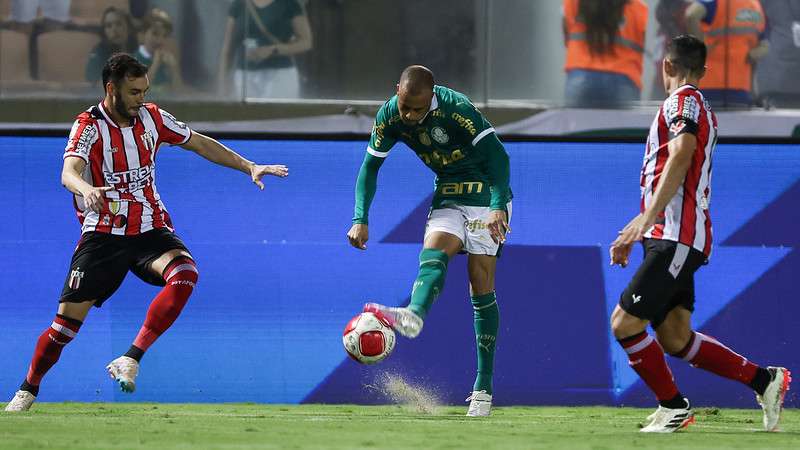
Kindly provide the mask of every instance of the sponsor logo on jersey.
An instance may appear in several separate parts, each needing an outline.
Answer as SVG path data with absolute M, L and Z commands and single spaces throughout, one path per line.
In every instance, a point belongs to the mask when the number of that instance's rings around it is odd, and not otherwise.
M 477 134 L 476 128 L 472 120 L 466 118 L 458 113 L 453 112 L 451 116 L 458 124 L 473 136 Z
M 449 142 L 449 137 L 447 133 L 444 128 L 436 126 L 431 131 L 431 136 L 434 140 L 440 144 L 445 144 Z
M 642 300 L 642 296 L 640 295 L 638 296 L 634 294 L 632 294 L 632 299 L 634 304 L 639 302 Z
M 430 167 L 443 167 L 460 160 L 466 156 L 461 149 L 456 149 L 448 155 L 435 151 L 434 151 L 429 154 L 417 152 L 418 157 L 423 160 L 424 163 Z
M 177 120 L 174 116 L 167 112 L 162 110 L 161 112 L 163 116 L 171 121 L 175 125 L 179 128 L 183 130 L 187 129 L 187 125 L 183 122 Z
M 152 183 L 154 167 L 151 163 L 151 165 L 120 172 L 104 172 L 104 177 L 107 184 L 114 186 L 116 191 L 123 192 L 130 192 L 142 189 Z
M 440 188 L 441 195 L 454 195 L 471 194 L 475 193 L 477 194 L 482 193 L 484 184 L 481 182 L 474 181 L 472 182 L 450 183 L 443 183 Z

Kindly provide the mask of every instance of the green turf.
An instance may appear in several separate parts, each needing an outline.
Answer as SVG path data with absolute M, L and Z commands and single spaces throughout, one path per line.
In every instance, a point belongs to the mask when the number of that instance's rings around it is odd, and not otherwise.
M 632 408 L 600 408 L 530 407 L 496 408 L 490 418 L 464 418 L 465 408 L 442 407 L 433 414 L 420 414 L 403 407 L 325 406 L 311 405 L 297 406 L 242 404 L 168 404 L 40 403 L 30 413 L 0 413 L 0 449 L 21 449 L 53 448 L 62 449 L 238 449 L 261 448 L 300 449 L 360 449 L 395 448 L 425 449 L 442 448 L 459 449 L 476 448 L 481 450 L 528 448 L 583 449 L 753 449 L 758 448 L 781 449 L 800 448 L 800 410 L 787 410 L 784 414 L 781 433 L 760 432 L 760 410 L 701 409 L 697 410 L 697 423 L 684 432 L 670 435 L 644 435 L 638 432 L 638 423 L 652 411 Z

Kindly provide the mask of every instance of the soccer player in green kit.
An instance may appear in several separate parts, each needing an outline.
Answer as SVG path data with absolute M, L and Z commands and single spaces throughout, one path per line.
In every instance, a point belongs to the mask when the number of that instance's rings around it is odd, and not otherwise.
M 399 140 L 407 144 L 436 175 L 435 194 L 426 226 L 423 249 L 419 256 L 419 268 L 408 307 L 398 308 L 372 303 L 365 304 L 364 311 L 381 312 L 400 334 L 413 339 L 420 333 L 426 315 L 443 288 L 448 264 L 451 258 L 461 252 L 468 253 L 468 267 L 477 349 L 477 376 L 469 402 L 468 416 L 489 416 L 492 403 L 492 380 L 495 346 L 499 323 L 499 315 L 494 286 L 496 263 L 509 228 L 512 195 L 509 186 L 509 158 L 491 125 L 463 94 L 442 86 L 435 85 L 432 72 L 423 66 L 410 66 L 404 70 L 397 86 L 397 93 L 378 110 L 366 155 L 359 173 L 356 186 L 355 216 L 347 238 L 354 247 L 365 250 L 368 237 L 368 211 L 376 190 L 378 172 L 393 145 Z

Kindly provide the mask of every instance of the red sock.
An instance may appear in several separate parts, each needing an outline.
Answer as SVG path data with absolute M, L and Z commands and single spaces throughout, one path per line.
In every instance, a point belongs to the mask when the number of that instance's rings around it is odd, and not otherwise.
M 736 353 L 713 338 L 697 332 L 693 332 L 688 344 L 678 353 L 674 355 L 688 361 L 692 366 L 703 369 L 723 377 L 749 384 L 755 376 L 758 366 L 750 362 L 742 356 Z
M 658 401 L 667 401 L 675 398 L 679 392 L 674 380 L 672 373 L 666 362 L 663 350 L 656 340 L 646 332 L 618 341 L 628 355 L 630 365 L 657 396 Z
M 198 272 L 194 262 L 189 258 L 177 258 L 164 269 L 164 278 L 167 284 L 154 299 L 149 307 L 145 321 L 134 341 L 133 345 L 143 351 L 147 350 L 157 338 L 167 330 L 176 320 L 189 298 L 198 279 Z
M 37 386 L 41 383 L 41 379 L 58 360 L 65 345 L 69 343 L 76 335 L 80 328 L 82 322 L 59 315 L 57 315 L 50 327 L 43 332 L 38 339 L 26 379 L 30 385 Z

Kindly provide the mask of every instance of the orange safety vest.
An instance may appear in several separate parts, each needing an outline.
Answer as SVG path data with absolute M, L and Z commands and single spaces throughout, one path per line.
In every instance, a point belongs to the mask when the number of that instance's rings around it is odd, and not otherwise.
M 700 88 L 711 89 L 725 89 L 751 91 L 752 81 L 752 66 L 747 57 L 749 51 L 758 45 L 760 40 L 759 35 L 765 30 L 765 17 L 759 0 L 718 0 L 715 16 L 711 24 L 703 24 L 703 30 L 708 51 L 706 66 L 708 70 L 700 83 Z
M 627 76 L 641 89 L 642 85 L 643 61 L 646 29 L 648 16 L 648 6 L 641 0 L 630 0 L 623 10 L 623 20 L 613 46 L 614 51 L 601 55 L 595 55 L 590 52 L 586 34 L 586 26 L 578 17 L 578 0 L 564 0 L 563 4 L 567 43 L 565 70 L 582 69 L 617 73 Z

